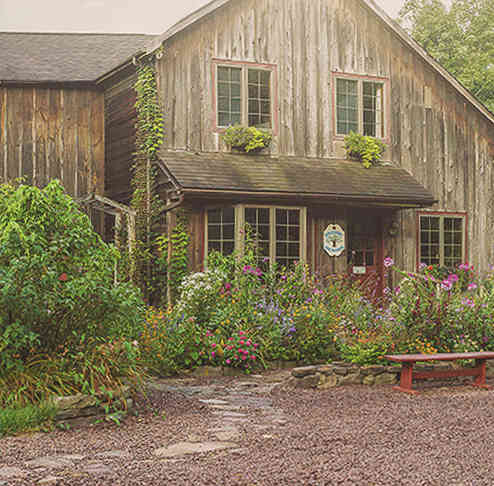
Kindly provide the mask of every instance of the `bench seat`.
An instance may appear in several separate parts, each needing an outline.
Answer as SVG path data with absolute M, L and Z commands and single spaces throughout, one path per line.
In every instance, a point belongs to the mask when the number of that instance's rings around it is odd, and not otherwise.
M 472 385 L 481 388 L 491 388 L 485 383 L 486 375 L 486 360 L 490 359 L 494 359 L 494 352 L 467 352 L 465 353 L 447 353 L 387 355 L 383 356 L 388 360 L 402 363 L 402 368 L 400 378 L 400 385 L 393 387 L 400 391 L 413 394 L 420 393 L 412 388 L 413 379 L 428 378 L 444 378 L 464 376 L 469 376 L 476 377 Z M 447 361 L 464 360 L 466 359 L 473 359 L 476 363 L 475 367 L 470 368 L 424 371 L 413 371 L 413 366 L 416 362 L 433 361 Z

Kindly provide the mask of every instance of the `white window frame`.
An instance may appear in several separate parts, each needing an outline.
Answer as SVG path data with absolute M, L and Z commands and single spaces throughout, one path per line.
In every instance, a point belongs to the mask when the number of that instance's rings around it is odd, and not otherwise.
M 307 208 L 302 206 L 250 204 L 238 204 L 233 206 L 235 215 L 235 240 L 234 251 L 243 253 L 245 241 L 244 237 L 245 219 L 245 208 L 269 208 L 270 212 L 270 245 L 269 256 L 270 266 L 272 266 L 276 260 L 276 209 L 295 210 L 299 210 L 300 214 L 300 223 L 299 260 L 305 263 L 307 255 Z M 208 210 L 220 209 L 226 206 L 212 206 L 205 208 L 205 238 L 204 242 L 205 254 L 206 260 L 208 253 Z
M 275 135 L 277 131 L 277 119 L 275 115 L 277 109 L 276 88 L 277 81 L 276 78 L 276 65 L 264 64 L 259 64 L 251 62 L 232 61 L 220 60 L 213 60 L 214 103 L 214 117 L 216 130 L 220 131 L 224 131 L 228 126 L 219 125 L 219 95 L 218 84 L 219 80 L 218 73 L 218 68 L 223 67 L 241 69 L 241 125 L 248 126 L 248 99 L 248 73 L 249 69 L 260 71 L 265 71 L 270 73 L 270 120 L 271 126 L 264 129 L 272 131 Z
M 358 108 L 358 133 L 363 135 L 364 127 L 363 83 L 368 83 L 379 84 L 383 86 L 382 105 L 382 136 L 374 137 L 381 140 L 388 140 L 389 136 L 388 126 L 389 126 L 388 114 L 389 104 L 389 79 L 387 78 L 348 74 L 347 73 L 333 72 L 332 87 L 333 85 L 333 111 L 334 133 L 337 138 L 343 138 L 349 134 L 338 132 L 337 90 L 337 83 L 338 79 L 357 82 Z
M 444 227 L 444 218 L 451 218 L 462 219 L 463 223 L 462 238 L 461 248 L 462 252 L 460 263 L 464 263 L 466 258 L 467 232 L 467 213 L 447 212 L 424 212 L 418 212 L 418 226 L 417 253 L 418 261 L 417 266 L 423 263 L 421 251 L 422 246 L 421 233 L 421 219 L 425 217 L 432 218 L 439 218 L 439 266 L 445 267 L 445 257 L 444 252 L 445 248 Z

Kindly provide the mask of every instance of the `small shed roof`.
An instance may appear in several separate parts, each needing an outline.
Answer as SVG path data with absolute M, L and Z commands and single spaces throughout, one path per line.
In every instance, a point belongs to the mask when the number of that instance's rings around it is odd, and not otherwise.
M 182 188 L 184 192 L 208 192 L 238 194 L 242 193 L 302 197 L 314 197 L 344 201 L 386 203 L 402 206 L 428 206 L 435 202 L 434 196 L 405 170 L 390 165 L 376 166 L 366 170 L 360 162 L 338 159 L 303 158 L 299 157 L 275 157 L 252 155 L 236 155 L 224 153 L 208 153 L 194 154 L 183 152 L 166 152 L 161 154 L 162 161 L 170 174 Z
M 155 36 L 140 34 L 120 34 L 32 33 L 0 32 L 0 82 L 31 82 L 35 83 L 50 82 L 91 82 L 133 57 L 136 53 L 144 51 Z

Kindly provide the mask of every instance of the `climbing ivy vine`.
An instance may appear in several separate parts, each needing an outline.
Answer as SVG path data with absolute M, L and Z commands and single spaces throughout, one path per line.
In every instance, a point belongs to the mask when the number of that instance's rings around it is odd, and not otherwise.
M 164 140 L 164 123 L 163 112 L 160 104 L 154 65 L 149 60 L 140 62 L 137 69 L 137 79 L 134 87 L 136 94 L 136 101 L 135 105 L 137 117 L 136 126 L 136 151 L 134 156 L 133 175 L 132 183 L 133 191 L 131 206 L 136 212 L 136 245 L 132 257 L 133 279 L 143 292 L 145 298 L 150 304 L 154 301 L 159 290 L 157 286 L 160 269 L 156 262 L 158 257 L 154 252 L 156 239 L 160 233 L 160 217 L 164 208 L 163 203 L 155 191 L 156 183 L 156 170 L 153 163 L 157 158 L 157 153 Z

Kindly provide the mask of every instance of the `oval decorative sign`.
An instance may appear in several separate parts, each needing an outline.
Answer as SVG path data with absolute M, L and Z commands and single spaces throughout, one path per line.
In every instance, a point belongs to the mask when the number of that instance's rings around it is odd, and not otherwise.
M 345 233 L 343 229 L 339 225 L 335 224 L 330 224 L 326 229 L 323 234 L 324 238 L 324 250 L 331 256 L 340 256 L 345 248 Z

